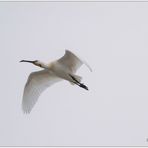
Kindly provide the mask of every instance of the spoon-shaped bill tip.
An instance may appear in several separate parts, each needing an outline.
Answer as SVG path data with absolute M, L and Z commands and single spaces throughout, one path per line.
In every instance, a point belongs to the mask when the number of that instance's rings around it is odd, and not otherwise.
M 20 62 L 24 62 L 24 60 L 20 60 L 22 61 L 18 61 Z

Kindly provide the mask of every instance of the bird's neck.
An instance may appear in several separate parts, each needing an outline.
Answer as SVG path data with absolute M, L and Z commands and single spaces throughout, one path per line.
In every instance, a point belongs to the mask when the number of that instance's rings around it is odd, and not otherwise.
M 49 68 L 47 64 L 43 63 L 41 63 L 41 67 L 45 69 L 48 69 Z

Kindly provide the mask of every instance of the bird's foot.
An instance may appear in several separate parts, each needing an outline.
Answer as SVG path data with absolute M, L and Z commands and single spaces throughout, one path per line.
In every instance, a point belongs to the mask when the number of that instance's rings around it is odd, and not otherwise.
M 81 83 L 80 82 L 79 86 L 87 90 L 89 90 L 87 86 Z
M 87 86 L 82 83 L 79 82 L 76 78 L 69 74 L 74 81 L 74 83 L 83 88 L 87 90 L 89 90 Z

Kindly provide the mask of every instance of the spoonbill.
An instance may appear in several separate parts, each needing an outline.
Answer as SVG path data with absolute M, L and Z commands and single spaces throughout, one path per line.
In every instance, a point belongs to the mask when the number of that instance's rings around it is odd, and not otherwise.
M 80 87 L 86 89 L 84 90 L 88 90 L 88 87 L 82 83 L 81 82 L 82 77 L 75 74 L 82 64 L 84 64 L 88 67 L 91 72 L 92 70 L 88 64 L 84 61 L 83 61 L 75 55 L 75 54 L 68 50 L 65 50 L 65 52 L 64 56 L 59 59 L 48 64 L 46 64 L 38 60 L 31 61 L 27 60 L 22 60 L 19 62 L 26 62 L 31 63 L 42 68 L 43 68 L 43 70 L 32 72 L 29 76 L 25 86 L 24 89 L 22 104 L 22 108 L 24 113 L 30 113 L 32 109 L 37 101 L 41 93 L 47 88 L 53 84 L 62 80 L 66 80 L 70 82 L 73 86 L 75 84 Z

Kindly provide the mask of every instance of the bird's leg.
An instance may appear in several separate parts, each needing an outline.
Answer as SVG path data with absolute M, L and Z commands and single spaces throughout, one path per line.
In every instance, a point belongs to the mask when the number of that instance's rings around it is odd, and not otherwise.
M 75 84 L 76 84 L 80 87 L 84 88 L 84 89 L 88 90 L 88 87 L 82 83 L 79 82 L 76 78 L 69 74 L 72 79 L 73 79 Z

